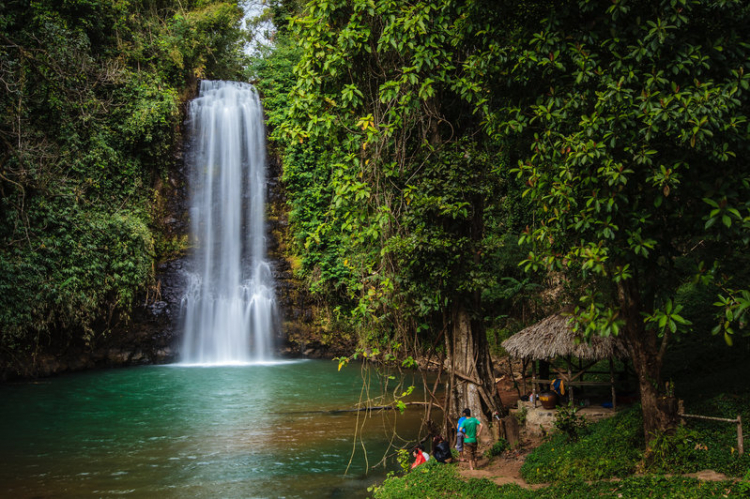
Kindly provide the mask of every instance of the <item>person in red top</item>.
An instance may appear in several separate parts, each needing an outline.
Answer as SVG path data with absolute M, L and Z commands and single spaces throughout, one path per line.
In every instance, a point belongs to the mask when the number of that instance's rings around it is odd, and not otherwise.
M 416 445 L 412 453 L 415 458 L 415 460 L 411 467 L 413 469 L 429 460 L 429 455 L 424 451 L 424 447 L 420 444 Z

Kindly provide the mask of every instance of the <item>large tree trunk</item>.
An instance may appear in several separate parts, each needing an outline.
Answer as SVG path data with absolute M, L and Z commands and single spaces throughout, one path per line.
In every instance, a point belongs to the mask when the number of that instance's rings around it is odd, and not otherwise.
M 498 394 L 486 335 L 481 319 L 473 319 L 472 317 L 481 316 L 481 291 L 475 290 L 470 296 L 455 294 L 450 314 L 446 337 L 446 346 L 449 380 L 447 392 L 446 411 L 444 418 L 448 435 L 452 438 L 456 431 L 455 423 L 467 407 L 473 416 L 479 419 L 485 427 L 482 434 L 485 438 L 491 435 L 489 423 L 493 421 L 493 414 L 503 417 L 505 412 Z M 471 200 L 473 215 L 469 223 L 458 230 L 471 238 L 473 244 L 472 257 L 475 268 L 480 266 L 480 248 L 484 233 L 484 203 L 481 195 L 475 194 Z M 467 272 L 467 268 L 456 268 L 455 273 Z
M 641 314 L 642 310 L 637 285 L 634 279 L 618 283 L 618 298 L 620 302 L 620 310 L 625 321 L 625 335 L 628 342 L 633 367 L 638 378 L 643 417 L 643 428 L 647 442 L 654 438 L 657 433 L 673 431 L 677 424 L 677 403 L 671 391 L 667 389 L 662 380 L 661 374 L 662 366 L 662 350 L 656 329 L 646 329 Z
M 453 310 L 449 331 L 446 337 L 446 344 L 449 379 L 447 394 L 448 402 L 445 416 L 449 436 L 453 437 L 455 430 L 455 423 L 464 409 L 469 408 L 473 416 L 477 417 L 486 428 L 483 434 L 489 435 L 488 424 L 493 413 L 497 412 L 500 416 L 504 416 L 504 409 L 497 393 L 487 341 L 480 321 L 472 321 L 469 313 L 464 305 L 456 305 Z

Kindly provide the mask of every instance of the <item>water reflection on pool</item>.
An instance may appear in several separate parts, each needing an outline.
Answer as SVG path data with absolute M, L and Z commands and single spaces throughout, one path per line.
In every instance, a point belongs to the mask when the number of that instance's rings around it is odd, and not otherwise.
M 0 386 L 0 495 L 6 497 L 152 497 L 173 498 L 266 497 L 365 497 L 367 486 L 383 478 L 384 468 L 366 473 L 368 467 L 381 459 L 397 425 L 397 437 L 415 438 L 422 413 L 418 410 L 380 412 L 365 420 L 364 413 L 335 411 L 355 407 L 362 390 L 362 378 L 354 365 L 337 373 L 336 363 L 324 361 L 289 361 L 259 365 L 212 367 L 157 366 L 92 372 Z M 365 422 L 361 434 L 368 454 L 353 440 L 355 427 Z

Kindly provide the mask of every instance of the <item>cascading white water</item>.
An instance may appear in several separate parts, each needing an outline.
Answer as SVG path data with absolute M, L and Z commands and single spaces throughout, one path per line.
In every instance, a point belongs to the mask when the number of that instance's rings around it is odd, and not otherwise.
M 266 172 L 265 136 L 261 103 L 254 87 L 246 83 L 218 81 L 202 81 L 199 96 L 190 103 L 188 120 L 190 139 L 186 163 L 190 173 L 191 193 L 191 235 L 194 247 L 189 285 L 183 300 L 184 338 L 181 362 L 185 364 L 239 364 L 268 360 L 272 354 L 272 342 L 277 321 L 273 279 L 271 269 L 265 258 L 265 206 Z

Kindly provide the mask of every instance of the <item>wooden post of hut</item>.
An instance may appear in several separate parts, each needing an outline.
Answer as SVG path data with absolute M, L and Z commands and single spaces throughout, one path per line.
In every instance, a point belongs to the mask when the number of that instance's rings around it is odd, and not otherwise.
M 567 364 L 569 369 L 567 370 L 568 382 L 569 402 L 572 406 L 574 403 L 574 391 L 572 383 L 573 378 L 571 368 L 572 362 L 569 355 Z
M 612 398 L 612 402 L 613 412 L 616 412 L 616 396 L 614 368 L 614 362 L 613 357 L 610 356 L 609 360 L 610 372 L 611 394 Z

